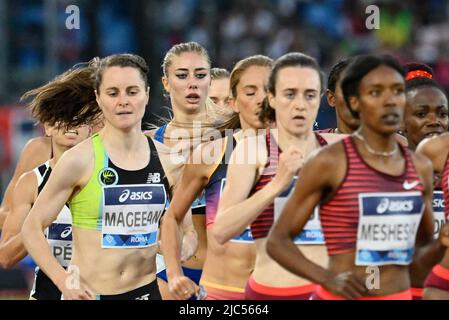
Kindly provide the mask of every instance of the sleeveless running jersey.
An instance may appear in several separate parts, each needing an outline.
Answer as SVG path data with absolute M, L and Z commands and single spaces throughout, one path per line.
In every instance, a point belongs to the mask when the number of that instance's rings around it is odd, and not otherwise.
M 222 156 L 220 161 L 210 177 L 209 182 L 205 188 L 206 206 L 206 227 L 211 228 L 215 220 L 218 208 L 218 204 L 222 194 L 225 185 L 227 169 L 231 154 L 236 145 L 236 141 L 234 137 L 227 136 L 225 147 L 222 151 Z M 253 243 L 251 232 L 249 227 L 239 235 L 230 240 L 231 242 L 248 243 Z
M 408 265 L 412 259 L 416 235 L 424 208 L 422 196 L 423 192 L 423 187 L 411 158 L 410 151 L 399 144 L 401 151 L 405 158 L 405 171 L 399 176 L 392 176 L 381 172 L 368 165 L 360 155 L 351 136 L 342 140 L 347 160 L 347 171 L 345 177 L 332 198 L 320 206 L 321 223 L 329 256 L 356 251 L 356 265 L 382 265 L 391 264 Z
M 66 203 L 55 220 L 44 232 L 51 250 L 54 256 L 62 266 L 66 268 L 70 263 L 72 251 L 72 222 L 71 213 Z M 35 281 L 31 292 L 31 296 L 39 300 L 56 300 L 60 299 L 61 293 L 58 289 L 39 267 L 36 267 L 35 274 Z M 38 186 L 38 194 L 41 192 L 49 178 L 52 171 L 49 160 L 47 162 L 38 167 L 33 170 L 37 178 Z
M 206 212 L 206 198 L 204 190 L 203 192 L 198 198 L 194 200 L 191 207 L 193 216 L 194 215 L 201 214 L 205 214 Z M 163 144 L 164 142 L 164 135 L 168 124 L 164 124 L 164 125 L 156 129 L 154 136 L 154 139 L 159 142 Z M 167 203 L 167 210 L 169 206 L 169 200 Z
M 289 187 L 259 214 L 259 216 L 251 223 L 251 230 L 253 239 L 266 238 L 274 221 L 280 214 L 288 196 L 295 186 L 296 180 L 295 178 Z M 275 176 L 277 171 L 279 156 L 282 151 L 280 149 L 270 131 L 268 131 L 266 135 L 266 141 L 268 156 L 268 161 L 261 175 L 251 191 L 249 196 L 251 196 L 258 191 L 265 187 Z M 316 210 L 302 232 L 296 237 L 295 242 L 297 244 L 318 244 L 323 243 L 321 228 L 319 224 L 319 218 L 317 214 L 317 210 Z M 322 136 L 315 132 L 314 133 L 316 138 L 320 146 L 328 145 L 326 141 Z
M 91 139 L 93 144 L 95 157 L 95 166 L 91 177 L 86 185 L 69 203 L 73 219 L 73 226 L 89 229 L 102 230 L 102 248 L 140 248 L 156 245 L 159 222 L 163 214 L 168 195 L 169 185 L 155 146 L 151 138 L 147 137 L 150 150 L 150 159 L 145 168 L 131 171 L 119 168 L 110 160 L 99 135 L 95 134 Z

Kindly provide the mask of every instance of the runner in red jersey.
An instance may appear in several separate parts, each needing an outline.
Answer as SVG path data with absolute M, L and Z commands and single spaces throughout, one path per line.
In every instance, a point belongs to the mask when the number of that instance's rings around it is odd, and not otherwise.
M 239 141 L 233 152 L 228 168 L 226 184 L 220 200 L 217 216 L 211 232 L 220 244 L 225 243 L 241 233 L 250 225 L 256 248 L 256 257 L 255 268 L 245 288 L 245 298 L 251 300 L 270 299 L 307 299 L 315 287 L 309 280 L 298 277 L 281 267 L 267 255 L 265 247 L 267 237 L 271 226 L 280 212 L 296 181 L 294 177 L 302 166 L 303 161 L 315 150 L 325 144 L 341 139 L 340 135 L 327 134 L 319 135 L 312 131 L 319 105 L 322 83 L 319 67 L 315 59 L 300 53 L 289 53 L 279 58 L 274 65 L 268 81 L 268 98 L 260 116 L 265 124 L 273 120 L 277 128 L 268 130 L 267 134 L 256 137 L 249 137 Z M 322 265 L 327 264 L 327 256 L 323 243 L 318 219 L 313 219 L 309 225 L 310 231 L 299 235 L 295 242 L 310 254 L 310 258 Z
M 394 137 L 401 124 L 405 106 L 405 95 L 404 70 L 393 57 L 382 55 L 357 56 L 348 68 L 341 84 L 345 99 L 355 116 L 360 118 L 361 126 L 353 135 L 318 152 L 305 163 L 298 181 L 298 185 L 273 229 L 267 244 L 267 251 L 278 263 L 295 274 L 307 278 L 320 285 L 314 294 L 313 299 L 411 299 L 409 267 L 416 252 L 416 257 L 427 258 L 425 246 L 432 242 L 433 230 L 431 164 L 425 157 L 415 154 L 401 146 Z M 294 235 L 301 231 L 317 204 L 320 205 L 320 218 L 330 262 L 326 268 L 309 261 L 293 244 Z M 445 250 L 441 245 L 439 251 Z
M 408 145 L 410 149 L 414 151 L 419 143 L 426 138 L 440 135 L 448 130 L 449 123 L 448 114 L 448 101 L 443 89 L 440 86 L 433 78 L 433 70 L 428 65 L 417 63 L 410 63 L 406 65 L 407 70 L 406 79 L 406 106 L 404 118 L 404 133 L 408 140 Z M 433 211 L 435 219 L 434 237 L 438 238 L 441 228 L 444 223 L 444 211 L 443 192 L 441 188 L 440 179 L 440 175 L 434 175 Z M 424 281 L 430 270 L 423 268 L 421 272 L 415 273 L 415 277 L 412 278 L 412 287 L 413 299 L 417 300 L 422 298 L 422 294 Z

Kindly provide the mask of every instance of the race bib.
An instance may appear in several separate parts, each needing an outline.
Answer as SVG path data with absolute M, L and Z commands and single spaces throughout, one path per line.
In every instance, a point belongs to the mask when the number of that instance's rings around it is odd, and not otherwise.
M 197 199 L 196 198 L 192 204 L 191 209 L 195 209 L 203 207 L 207 206 L 206 205 L 206 201 L 205 192 L 204 189 L 200 196 Z M 166 205 L 165 207 L 166 211 L 170 206 L 170 200 L 167 199 Z
M 319 214 L 319 206 L 314 208 L 313 212 L 308 221 L 301 232 L 295 237 L 294 242 L 296 245 L 313 244 L 325 244 L 323 233 L 322 232 Z M 290 198 L 296 184 L 297 178 L 295 177 L 293 182 L 290 187 L 274 200 L 274 218 L 276 222 L 283 210 L 287 201 Z
M 386 265 L 392 264 L 403 265 L 407 265 L 411 263 L 413 257 L 416 235 L 424 208 L 421 192 L 392 192 L 390 193 L 365 193 L 359 194 L 359 205 L 360 213 L 357 237 L 356 259 L 355 264 L 359 266 Z
M 167 198 L 165 188 L 163 184 L 144 184 L 140 185 L 105 186 L 103 194 L 102 242 L 102 248 L 142 248 L 151 246 L 156 244 L 157 240 L 159 221 L 164 211 Z
M 319 208 L 318 206 L 314 208 L 313 212 L 308 221 L 301 232 L 294 238 L 294 243 L 298 245 L 311 244 L 325 244 L 324 237 L 322 232 L 321 225 L 319 215 Z M 290 195 L 287 197 L 279 197 L 275 199 L 274 204 L 274 218 L 276 222 L 283 210 L 286 203 L 290 197 Z
M 45 234 L 48 243 L 54 256 L 63 267 L 67 267 L 70 262 L 72 254 L 72 232 L 71 215 L 70 211 L 67 206 L 64 206 L 57 218 L 46 230 Z
M 206 206 L 206 200 L 205 191 L 203 190 L 200 196 L 196 199 L 194 201 L 192 204 L 191 208 L 194 209 L 204 207 Z
M 434 191 L 433 196 L 432 204 L 435 222 L 434 229 L 434 239 L 438 239 L 442 227 L 445 223 L 444 204 L 444 199 L 443 192 L 441 191 Z

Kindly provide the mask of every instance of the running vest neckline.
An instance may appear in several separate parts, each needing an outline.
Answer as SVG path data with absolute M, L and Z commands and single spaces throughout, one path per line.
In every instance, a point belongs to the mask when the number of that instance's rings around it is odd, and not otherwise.
M 400 225 L 399 221 L 409 222 L 414 225 L 421 217 L 424 203 L 422 199 L 423 185 L 417 173 L 409 151 L 400 145 L 406 163 L 404 171 L 400 176 L 394 176 L 383 173 L 366 164 L 359 153 L 351 136 L 342 139 L 346 160 L 346 174 L 332 198 L 320 205 L 320 217 L 328 254 L 332 255 L 356 252 L 356 262 L 361 265 L 407 264 L 414 248 L 404 248 L 396 252 L 388 249 L 395 245 L 402 248 L 403 244 L 398 242 L 399 236 L 395 237 L 392 233 L 385 234 L 385 230 L 393 232 L 405 232 L 409 238 L 417 235 L 412 234 L 415 230 L 410 230 L 410 224 L 407 227 Z M 374 248 L 377 244 L 384 252 L 369 249 Z M 400 215 L 404 217 L 399 220 Z M 404 258 L 403 262 L 399 258 Z
M 268 157 L 267 162 L 263 171 L 259 178 L 250 192 L 249 197 L 266 186 L 275 176 L 277 171 L 279 156 L 282 151 L 278 145 L 271 132 L 271 130 L 268 130 L 265 137 L 266 138 L 267 154 Z M 274 201 L 265 208 L 251 224 L 251 232 L 254 240 L 267 237 L 270 230 L 274 222 L 274 217 L 275 203 Z M 313 132 L 318 143 L 321 146 L 327 145 L 327 141 L 317 132 Z M 293 186 L 293 182 L 288 189 L 284 193 L 290 191 Z
M 132 198 L 136 199 L 142 195 L 144 191 L 138 188 L 145 188 L 146 185 L 162 185 L 167 196 L 169 192 L 169 185 L 155 146 L 151 138 L 146 136 L 149 146 L 150 155 L 148 164 L 144 168 L 136 170 L 126 170 L 116 166 L 110 159 L 98 134 L 91 136 L 94 152 L 94 169 L 88 182 L 80 192 L 70 200 L 69 204 L 72 212 L 73 220 L 73 226 L 81 228 L 97 230 L 102 230 L 103 220 L 103 212 L 104 206 L 112 194 L 104 194 L 106 188 L 110 189 L 114 186 L 120 187 L 123 186 L 123 190 L 118 190 L 115 192 L 123 192 L 120 199 L 122 203 Z M 130 189 L 136 189 L 134 192 Z

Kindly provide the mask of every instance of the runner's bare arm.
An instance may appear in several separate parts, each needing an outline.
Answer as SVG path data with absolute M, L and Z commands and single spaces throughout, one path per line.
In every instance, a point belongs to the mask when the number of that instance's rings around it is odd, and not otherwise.
M 56 165 L 47 183 L 37 199 L 22 228 L 23 240 L 28 251 L 33 258 L 43 271 L 58 287 L 64 293 L 66 289 L 66 280 L 69 276 L 53 255 L 47 242 L 44 236 L 43 230 L 51 224 L 57 217 L 60 211 L 68 200 L 73 196 L 74 192 L 84 186 L 92 172 L 94 163 L 92 146 L 90 141 L 86 141 L 65 152 Z M 89 299 L 88 295 L 81 293 L 77 297 L 83 299 Z
M 27 252 L 23 243 L 21 230 L 24 222 L 37 196 L 37 181 L 35 173 L 30 171 L 20 177 L 14 189 L 12 209 L 5 222 L 0 243 L 0 265 L 4 268 L 9 268 L 13 266 L 26 256 Z
M 443 256 L 445 248 L 438 240 L 433 240 L 434 226 L 434 218 L 432 210 L 433 183 L 432 174 L 433 171 L 431 162 L 427 158 L 417 153 L 414 157 L 414 163 L 422 182 L 424 186 L 424 197 L 425 205 L 423 214 L 416 238 L 415 253 L 413 261 L 410 266 L 411 280 L 420 279 L 421 285 L 425 278 L 431 270 L 433 266 L 439 262 Z

